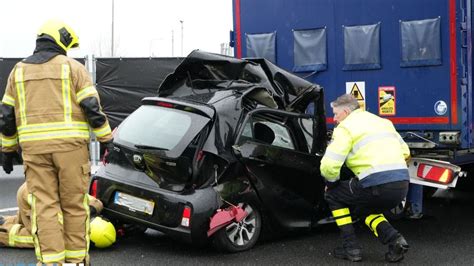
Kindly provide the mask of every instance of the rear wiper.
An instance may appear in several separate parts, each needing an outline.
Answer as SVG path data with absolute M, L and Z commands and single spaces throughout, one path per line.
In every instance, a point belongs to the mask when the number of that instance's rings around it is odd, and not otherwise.
M 146 145 L 137 144 L 133 146 L 137 147 L 135 148 L 144 149 L 160 150 L 168 151 L 169 149 L 158 147 Z

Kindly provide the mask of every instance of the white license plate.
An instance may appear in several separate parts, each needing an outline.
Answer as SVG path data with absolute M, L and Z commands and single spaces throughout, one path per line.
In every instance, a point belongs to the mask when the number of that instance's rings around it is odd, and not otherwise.
M 145 213 L 151 215 L 153 214 L 154 207 L 155 203 L 152 201 L 147 200 L 143 199 L 124 193 L 120 192 L 116 192 L 115 194 L 114 201 L 115 204 L 126 207 L 131 211 L 136 212 L 136 211 Z

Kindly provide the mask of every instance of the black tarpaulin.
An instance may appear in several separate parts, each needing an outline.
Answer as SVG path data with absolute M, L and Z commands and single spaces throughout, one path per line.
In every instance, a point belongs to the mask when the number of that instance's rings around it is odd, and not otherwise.
M 0 58 L 0 97 L 3 97 L 6 87 L 8 78 L 11 71 L 17 62 L 21 61 L 24 58 Z
M 406 21 L 400 21 L 401 49 L 401 61 L 400 65 L 403 67 L 429 66 L 434 65 L 441 65 L 442 61 L 441 42 L 440 17 L 422 20 Z
M 276 61 L 276 32 L 271 33 L 253 34 L 245 34 L 246 37 L 247 57 L 264 58 L 268 60 L 273 63 L 277 62 Z
M 343 70 L 354 70 L 377 69 L 381 69 L 380 48 L 380 22 L 375 24 L 369 25 L 347 26 L 343 26 L 344 40 L 344 65 Z
M 100 96 L 103 109 L 108 116 L 111 128 L 115 128 L 132 112 L 140 106 L 142 98 L 150 96 L 156 96 L 158 88 L 168 74 L 172 73 L 176 67 L 183 59 L 181 58 L 96 58 L 96 86 Z
M 293 30 L 294 44 L 294 64 L 293 71 L 297 72 L 318 71 L 327 70 L 327 40 L 326 27 L 322 28 L 303 30 Z

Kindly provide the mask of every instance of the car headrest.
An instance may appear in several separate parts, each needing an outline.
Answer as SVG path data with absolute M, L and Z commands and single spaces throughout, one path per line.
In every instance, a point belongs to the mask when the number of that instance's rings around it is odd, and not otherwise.
M 254 126 L 254 135 L 255 139 L 267 144 L 272 144 L 275 138 L 275 134 L 271 128 L 263 123 L 257 122 Z

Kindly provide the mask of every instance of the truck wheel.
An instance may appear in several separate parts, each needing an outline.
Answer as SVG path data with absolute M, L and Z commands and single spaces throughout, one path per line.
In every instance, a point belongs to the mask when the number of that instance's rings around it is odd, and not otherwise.
M 249 204 L 245 203 L 237 204 L 246 211 L 248 215 L 240 222 L 234 222 L 223 228 L 216 233 L 213 240 L 213 246 L 222 251 L 234 253 L 247 250 L 253 247 L 256 243 L 260 235 L 262 223 L 260 212 Z

